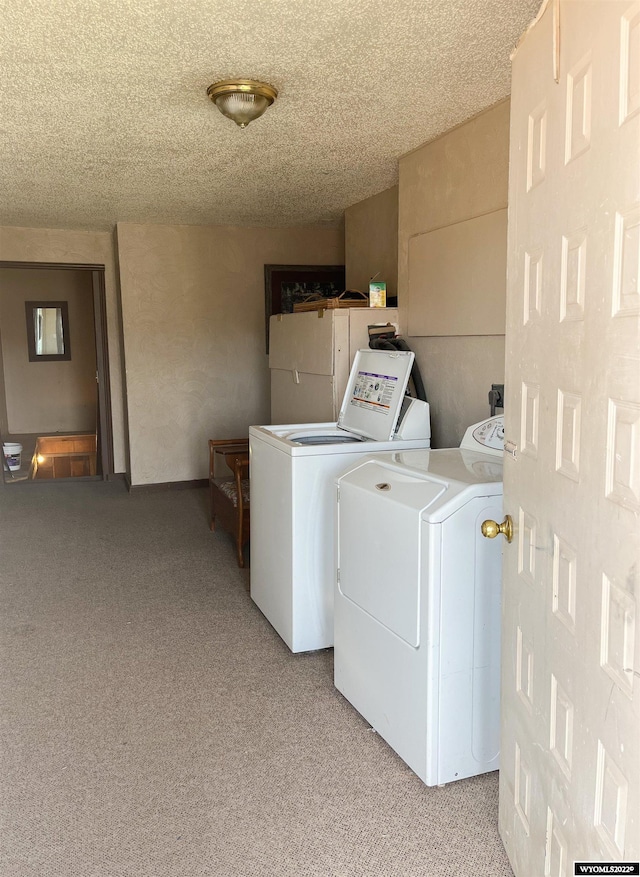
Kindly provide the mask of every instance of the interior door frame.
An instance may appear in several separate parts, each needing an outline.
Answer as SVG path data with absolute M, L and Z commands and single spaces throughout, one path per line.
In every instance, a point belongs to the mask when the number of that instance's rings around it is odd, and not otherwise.
M 102 480 L 109 480 L 114 474 L 112 420 L 106 309 L 105 264 L 4 261 L 0 260 L 0 268 L 8 268 L 87 271 L 91 272 L 96 358 L 97 401 L 99 430 L 98 441 L 98 454 L 101 466 Z

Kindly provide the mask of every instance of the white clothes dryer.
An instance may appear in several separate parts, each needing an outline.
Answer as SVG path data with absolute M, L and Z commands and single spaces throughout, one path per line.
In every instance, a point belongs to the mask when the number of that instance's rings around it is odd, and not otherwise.
M 334 674 L 336 687 L 428 786 L 439 785 L 499 768 L 500 690 L 501 545 L 498 540 L 483 538 L 480 526 L 485 519 L 501 520 L 503 417 L 495 417 L 469 428 L 459 449 L 419 450 L 366 457 L 337 479 Z
M 348 465 L 375 451 L 430 447 L 429 404 L 404 396 L 415 354 L 365 349 L 356 353 L 337 423 L 295 424 L 275 426 L 254 426 L 250 428 L 251 562 L 250 593 L 254 601 L 293 653 L 333 646 L 334 528 L 334 480 Z

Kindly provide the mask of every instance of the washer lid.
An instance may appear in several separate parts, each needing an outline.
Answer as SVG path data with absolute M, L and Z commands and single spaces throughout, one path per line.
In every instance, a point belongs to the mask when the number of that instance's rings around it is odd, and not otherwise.
M 337 425 L 344 430 L 377 441 L 387 441 L 393 438 L 414 359 L 414 353 L 410 351 L 389 351 L 362 349 L 356 352 L 341 407 Z

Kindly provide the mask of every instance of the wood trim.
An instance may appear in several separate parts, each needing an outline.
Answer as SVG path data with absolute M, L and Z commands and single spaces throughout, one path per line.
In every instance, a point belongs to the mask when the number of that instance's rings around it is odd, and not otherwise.
M 88 482 L 101 483 L 104 479 L 99 475 L 89 475 L 85 476 L 79 476 L 56 478 L 48 478 L 34 479 L 30 478 L 15 482 L 21 489 L 26 488 L 32 489 L 45 487 L 49 485 L 54 485 L 64 483 L 68 484 L 82 482 Z M 5 481 L 5 484 L 10 484 L 11 482 Z
M 128 487 L 129 493 L 152 493 L 167 490 L 180 490 L 207 487 L 209 483 L 208 479 L 198 479 L 182 481 L 177 481 L 136 485 L 132 485 L 127 477 L 125 479 Z
M 104 270 L 104 264 L 82 263 L 68 263 L 28 262 L 0 260 L 0 268 L 17 268 L 40 269 L 78 270 Z
M 101 470 L 103 478 L 107 479 L 114 471 L 113 451 L 113 432 L 111 406 L 106 307 L 105 272 L 104 268 L 92 270 L 92 279 L 95 335 L 96 349 L 98 417 L 99 428 L 98 433 L 98 453 L 101 463 Z
M 108 480 L 99 475 L 91 476 L 78 476 L 65 478 L 47 479 L 28 479 L 15 483 L 20 485 L 20 489 L 26 488 L 31 489 L 36 489 L 47 488 L 48 486 L 62 483 L 71 484 L 71 483 L 84 482 L 102 483 L 109 482 L 123 482 L 128 489 L 129 485 L 123 473 L 110 474 Z

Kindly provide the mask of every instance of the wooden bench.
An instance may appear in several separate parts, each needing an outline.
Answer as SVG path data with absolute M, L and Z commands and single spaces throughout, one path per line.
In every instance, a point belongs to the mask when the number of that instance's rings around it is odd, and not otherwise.
M 238 566 L 244 567 L 243 547 L 249 539 L 250 529 L 249 476 L 249 446 L 248 439 L 226 439 L 224 440 L 209 440 L 209 479 L 211 516 L 210 529 L 215 531 L 217 522 L 235 538 Z M 216 463 L 224 462 L 231 475 L 221 476 L 216 472 Z

